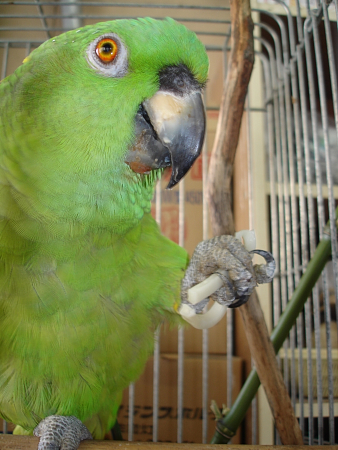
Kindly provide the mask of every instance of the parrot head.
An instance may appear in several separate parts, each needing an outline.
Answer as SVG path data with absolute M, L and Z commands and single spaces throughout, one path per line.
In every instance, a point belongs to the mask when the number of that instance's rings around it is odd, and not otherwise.
M 207 80 L 209 63 L 205 49 L 194 33 L 172 19 L 159 20 L 144 18 L 135 20 L 119 20 L 103 22 L 67 32 L 47 41 L 29 55 L 11 79 L 16 96 L 12 98 L 18 112 L 16 120 L 20 123 L 20 129 L 16 124 L 10 125 L 21 136 L 11 140 L 11 145 L 20 140 L 25 142 L 24 147 L 12 150 L 12 159 L 17 159 L 26 180 L 30 177 L 39 191 L 37 202 L 43 202 L 43 192 L 48 192 L 48 209 L 53 201 L 49 191 L 61 191 L 61 183 L 77 183 L 78 196 L 87 193 L 98 213 L 109 192 L 114 192 L 114 201 L 108 200 L 111 215 L 120 208 L 126 218 L 134 203 L 144 212 L 149 206 L 144 206 L 145 196 L 149 205 L 153 194 L 153 184 L 165 168 L 171 166 L 172 172 L 168 187 L 172 188 L 187 172 L 201 151 L 205 132 L 205 115 L 202 97 L 202 90 Z M 63 208 L 78 218 L 91 216 L 88 212 L 82 213 L 83 199 L 77 201 L 77 210 L 70 203 Z M 29 185 L 31 196 L 34 189 Z
M 122 78 L 126 78 L 126 84 L 132 84 L 132 91 L 136 89 L 135 96 L 130 93 L 130 101 L 136 111 L 134 117 L 134 127 L 135 137 L 125 157 L 125 161 L 134 172 L 142 174 L 169 166 L 172 166 L 172 175 L 168 187 L 172 187 L 183 177 L 199 154 L 203 143 L 205 128 L 205 117 L 201 91 L 206 79 L 208 63 L 205 50 L 194 34 L 173 20 L 157 21 L 150 19 L 142 19 L 138 21 L 106 23 L 98 36 L 91 40 L 87 48 L 87 61 L 97 75 L 117 79 L 116 86 L 123 83 Z

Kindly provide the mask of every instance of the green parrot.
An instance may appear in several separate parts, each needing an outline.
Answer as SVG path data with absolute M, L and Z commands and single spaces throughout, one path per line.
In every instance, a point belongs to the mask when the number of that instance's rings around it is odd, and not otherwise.
M 171 19 L 159 20 L 145 19 L 104 22 L 68 32 L 47 41 L 29 55 L 21 66 L 0 84 L 0 255 L 0 416 L 17 425 L 14 433 L 40 435 L 39 449 L 76 449 L 81 439 L 94 438 L 102 439 L 115 422 L 123 390 L 139 376 L 153 347 L 153 332 L 164 319 L 177 323 L 181 320 L 176 311 L 181 301 L 181 284 L 189 263 L 187 252 L 163 236 L 149 211 L 155 184 L 167 166 L 173 168 L 168 188 L 173 187 L 184 176 L 200 153 L 205 133 L 205 116 L 202 99 L 202 90 L 207 80 L 208 60 L 205 49 L 194 33 Z M 256 279 L 245 253 L 241 260 L 246 268 L 242 276 L 251 285 L 245 290 L 225 286 L 230 302 L 253 289 Z M 191 281 L 198 268 L 190 266 L 189 279 L 185 281 L 184 294 L 195 281 Z M 211 242 L 210 249 L 219 244 Z

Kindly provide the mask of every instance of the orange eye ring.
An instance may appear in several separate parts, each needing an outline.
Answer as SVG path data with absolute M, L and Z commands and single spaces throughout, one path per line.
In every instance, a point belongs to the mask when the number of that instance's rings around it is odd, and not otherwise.
M 109 38 L 104 38 L 100 40 L 96 46 L 95 50 L 96 54 L 98 57 L 102 62 L 107 64 L 112 62 L 115 58 L 117 54 L 118 49 L 117 44 L 113 39 Z

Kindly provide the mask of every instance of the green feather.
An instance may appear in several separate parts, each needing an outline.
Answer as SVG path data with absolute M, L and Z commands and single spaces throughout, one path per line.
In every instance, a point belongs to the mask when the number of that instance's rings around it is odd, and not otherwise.
M 135 174 L 123 160 L 134 137 L 134 118 L 139 104 L 158 90 L 158 72 L 167 65 L 186 64 L 200 84 L 206 83 L 208 62 L 204 47 L 192 32 L 172 20 L 138 19 L 100 23 L 66 33 L 44 43 L 29 56 L 26 62 L 0 84 L 0 415 L 20 426 L 17 431 L 30 433 L 41 419 L 51 414 L 74 415 L 86 423 L 95 437 L 101 438 L 114 422 L 123 389 L 140 375 L 153 346 L 153 332 L 164 319 L 179 321 L 173 309 L 180 298 L 180 284 L 188 259 L 186 251 L 164 237 L 150 214 L 150 201 L 161 170 L 145 175 Z M 86 61 L 86 49 L 92 40 L 108 31 L 118 34 L 128 48 L 128 74 L 121 78 L 99 76 Z

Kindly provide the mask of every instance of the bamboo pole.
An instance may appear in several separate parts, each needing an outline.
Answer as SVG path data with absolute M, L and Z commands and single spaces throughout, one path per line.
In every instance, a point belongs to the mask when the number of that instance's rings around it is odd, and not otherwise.
M 231 188 L 234 159 L 239 138 L 240 128 L 246 95 L 254 61 L 253 32 L 253 25 L 249 0 L 230 0 L 231 22 L 231 51 L 228 71 L 223 93 L 214 145 L 211 156 L 208 179 L 208 190 L 210 211 L 213 235 L 227 234 L 234 234 L 234 222 L 231 204 L 232 192 Z M 240 308 L 251 353 L 255 363 L 257 371 L 266 393 L 279 435 L 283 444 L 298 445 L 303 443 L 302 434 L 293 410 L 290 398 L 286 389 L 281 372 L 278 367 L 275 354 L 268 332 L 261 307 L 256 294 L 253 294 L 248 303 Z M 220 442 L 224 442 L 219 434 Z M 228 435 L 231 429 L 227 429 Z

